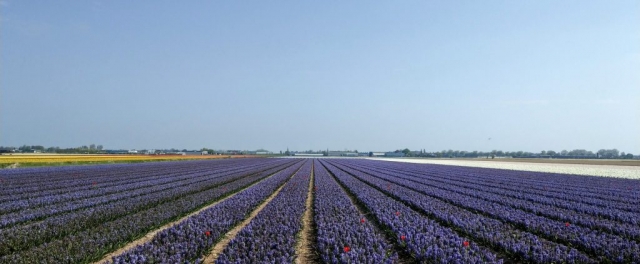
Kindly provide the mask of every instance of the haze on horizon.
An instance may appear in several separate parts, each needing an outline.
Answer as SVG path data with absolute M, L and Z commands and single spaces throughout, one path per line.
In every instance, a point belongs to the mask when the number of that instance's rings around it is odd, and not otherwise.
M 95 143 L 110 148 L 187 148 L 295 150 L 354 149 L 362 151 L 406 148 L 433 151 L 445 149 L 527 151 L 615 148 L 640 155 L 640 1 L 420 1 L 382 2 L 214 1 L 185 4 L 173 1 L 4 1 L 0 1 L 0 146 L 35 145 L 73 147 Z

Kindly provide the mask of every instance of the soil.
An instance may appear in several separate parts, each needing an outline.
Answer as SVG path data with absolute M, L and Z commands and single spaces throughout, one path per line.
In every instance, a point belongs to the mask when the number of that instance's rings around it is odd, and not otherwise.
M 202 208 L 175 221 L 166 224 L 157 229 L 150 232 L 141 238 L 140 238 L 109 254 L 105 256 L 100 260 L 93 264 L 104 263 L 110 260 L 114 257 L 122 254 L 138 246 L 146 243 L 151 241 L 154 237 L 158 233 L 170 228 L 189 218 L 202 212 L 203 211 L 215 206 L 220 203 L 234 196 L 244 190 L 252 186 L 261 182 L 270 177 L 266 177 L 224 198 Z
M 315 244 L 315 233 L 313 219 L 313 195 L 314 173 L 314 166 L 312 162 L 312 166 L 308 191 L 306 202 L 306 209 L 302 219 L 303 227 L 302 227 L 300 239 L 296 247 L 297 257 L 295 263 L 299 264 L 310 263 L 319 263 L 318 259 L 319 257 L 313 245 Z
M 251 213 L 247 218 L 231 230 L 225 234 L 219 242 L 217 242 L 211 251 L 204 259 L 202 263 L 206 264 L 210 264 L 214 263 L 217 258 L 224 250 L 235 236 L 256 217 L 258 213 L 264 209 L 277 195 L 284 187 L 288 183 L 288 179 L 287 182 L 281 186 L 273 193 L 261 204 L 255 209 Z M 292 174 L 289 180 L 300 170 L 299 170 Z

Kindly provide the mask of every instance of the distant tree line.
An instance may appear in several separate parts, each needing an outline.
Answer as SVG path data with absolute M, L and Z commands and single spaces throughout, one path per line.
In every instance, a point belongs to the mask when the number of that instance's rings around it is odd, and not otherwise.
M 0 153 L 12 152 L 23 153 L 51 153 L 74 154 L 93 154 L 104 153 L 104 149 L 102 145 L 91 144 L 88 146 L 84 145 L 79 147 L 73 148 L 47 147 L 39 145 L 25 145 L 18 147 L 8 147 L 0 146 Z

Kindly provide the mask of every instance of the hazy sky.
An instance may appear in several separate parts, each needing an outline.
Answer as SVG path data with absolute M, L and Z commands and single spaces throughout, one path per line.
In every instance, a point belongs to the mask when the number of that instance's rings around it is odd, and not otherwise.
M 400 148 L 438 150 L 523 150 L 527 151 L 613 148 L 640 154 L 640 1 L 199 1 L 107 1 L 4 1 L 0 2 L 0 145 L 36 145 L 72 147 L 94 143 L 110 148 L 189 148 L 294 150 L 321 149 L 393 150 Z

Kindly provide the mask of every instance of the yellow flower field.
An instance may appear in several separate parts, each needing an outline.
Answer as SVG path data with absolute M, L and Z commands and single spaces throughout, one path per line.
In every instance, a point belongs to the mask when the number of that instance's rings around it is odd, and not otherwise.
M 18 154 L 11 155 L 0 155 L 0 166 L 3 165 L 16 164 L 17 166 L 24 165 L 36 165 L 59 164 L 108 163 L 112 162 L 117 163 L 152 161 L 185 160 L 205 159 L 238 158 L 247 157 L 249 156 L 237 155 L 232 156 L 220 155 L 88 155 L 78 154 L 74 155 L 70 154 L 63 154 L 59 155 L 53 154 L 49 155 L 43 154 L 38 155 Z

